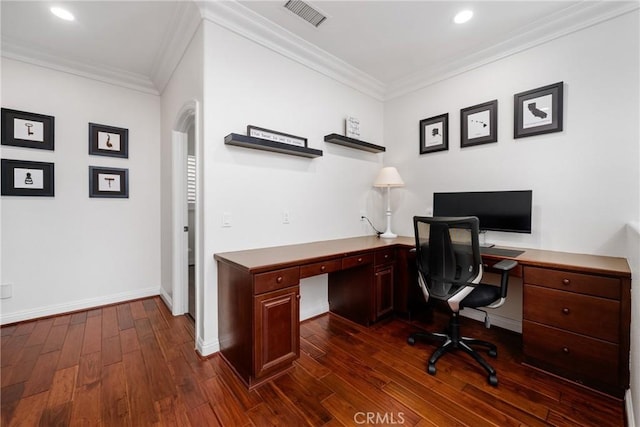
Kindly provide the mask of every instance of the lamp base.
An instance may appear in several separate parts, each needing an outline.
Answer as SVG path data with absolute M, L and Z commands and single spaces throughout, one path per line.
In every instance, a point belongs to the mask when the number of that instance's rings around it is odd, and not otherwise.
M 392 233 L 388 231 L 380 235 L 381 238 L 394 238 L 398 237 L 397 234 Z

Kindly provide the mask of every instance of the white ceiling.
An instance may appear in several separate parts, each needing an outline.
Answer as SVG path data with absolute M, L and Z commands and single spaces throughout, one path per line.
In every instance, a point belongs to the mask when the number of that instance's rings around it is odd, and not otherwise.
M 317 29 L 284 8 L 285 0 L 271 1 L 205 2 L 177 1 L 56 1 L 76 15 L 76 22 L 65 22 L 53 16 L 48 9 L 55 3 L 48 1 L 1 1 L 2 56 L 38 63 L 68 70 L 80 70 L 83 75 L 102 76 L 107 80 L 157 93 L 162 90 L 202 16 L 246 36 L 251 33 L 238 30 L 238 26 L 268 26 L 303 49 L 322 53 L 320 61 L 344 63 L 367 76 L 380 87 L 389 87 L 413 80 L 448 73 L 572 31 L 638 7 L 638 2 L 586 1 L 314 1 L 309 2 L 329 17 Z M 474 17 L 468 24 L 458 25 L 452 22 L 455 12 L 467 7 L 474 11 Z M 234 23 L 227 25 L 227 20 L 232 14 Z M 239 25 L 237 15 L 242 15 L 244 21 Z

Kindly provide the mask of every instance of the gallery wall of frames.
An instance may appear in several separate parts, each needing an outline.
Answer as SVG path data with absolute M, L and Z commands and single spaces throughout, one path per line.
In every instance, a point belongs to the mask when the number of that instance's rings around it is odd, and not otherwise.
M 1 144 L 11 146 L 32 149 L 55 151 L 55 117 L 44 114 L 1 108 Z M 1 194 L 5 196 L 32 196 L 55 197 L 55 166 L 53 162 L 44 162 L 2 158 L 1 163 L 1 175 L 2 179 Z M 88 198 L 129 198 L 129 176 L 128 169 L 103 166 L 88 165 Z M 128 129 L 102 124 L 88 123 L 88 155 L 128 159 Z

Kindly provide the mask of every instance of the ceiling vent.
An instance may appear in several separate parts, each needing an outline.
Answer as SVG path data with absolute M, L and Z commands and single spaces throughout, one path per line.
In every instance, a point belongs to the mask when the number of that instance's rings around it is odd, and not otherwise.
M 303 1 L 297 0 L 288 0 L 284 6 L 284 7 L 313 25 L 317 27 L 326 20 L 326 16 L 321 13 L 308 4 Z

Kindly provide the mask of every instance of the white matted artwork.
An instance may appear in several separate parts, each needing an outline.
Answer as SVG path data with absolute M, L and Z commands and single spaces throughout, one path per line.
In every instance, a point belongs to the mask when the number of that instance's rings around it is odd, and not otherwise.
M 481 137 L 489 136 L 491 131 L 490 122 L 490 110 L 484 110 L 477 113 L 467 115 L 467 125 L 468 133 L 467 138 L 470 139 Z
M 119 152 L 121 149 L 120 139 L 120 135 L 116 133 L 113 133 L 98 131 L 98 149 Z
M 448 113 L 424 119 L 419 121 L 420 145 L 419 150 L 421 155 L 422 154 L 434 152 L 448 150 Z
M 444 127 L 442 122 L 439 122 L 431 124 L 425 126 L 425 132 L 424 147 L 431 147 L 442 144 L 443 140 L 443 127 Z
M 21 168 L 17 167 L 13 170 L 14 172 L 14 188 L 39 189 L 44 189 L 44 171 L 41 169 L 37 169 Z
M 551 94 L 526 100 L 522 102 L 522 109 L 523 113 L 522 118 L 522 127 L 524 129 L 551 124 L 553 116 L 553 98 Z
M 98 190 L 101 192 L 119 192 L 121 188 L 120 183 L 120 175 L 116 174 L 100 173 L 98 175 Z
M 20 119 L 15 117 L 14 122 L 14 138 L 23 140 L 34 141 L 44 143 L 44 124 L 43 122 Z

